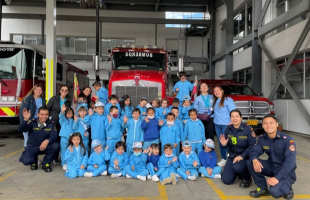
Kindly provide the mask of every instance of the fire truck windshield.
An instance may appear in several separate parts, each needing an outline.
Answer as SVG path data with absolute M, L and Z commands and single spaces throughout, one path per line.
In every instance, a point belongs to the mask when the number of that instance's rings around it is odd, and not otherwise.
M 34 51 L 27 49 L 18 48 L 14 48 L 0 47 L 0 75 L 1 79 L 18 79 L 18 73 L 20 73 L 21 77 L 21 79 L 27 79 L 32 78 L 33 65 L 34 59 Z
M 232 95 L 256 95 L 248 86 L 244 85 L 220 85 L 223 89 L 225 94 Z
M 137 69 L 142 70 L 155 70 L 164 71 L 165 69 L 165 54 L 156 53 L 144 52 L 120 52 L 118 53 L 113 53 L 113 69 L 116 70 L 128 70 L 132 69 L 137 70 Z

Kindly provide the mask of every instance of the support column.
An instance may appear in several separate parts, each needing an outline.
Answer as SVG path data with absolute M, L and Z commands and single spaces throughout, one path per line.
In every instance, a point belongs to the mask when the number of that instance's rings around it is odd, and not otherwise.
M 0 0 L 0 41 L 1 41 L 2 27 L 2 0 Z
M 155 46 L 157 46 L 157 24 L 155 24 Z
M 48 100 L 53 96 L 56 94 L 56 72 L 57 68 L 56 43 L 56 0 L 50 0 L 46 1 L 46 100 Z
M 215 64 L 216 63 L 212 62 L 212 58 L 215 54 L 215 36 L 216 18 L 216 11 L 214 7 L 214 5 L 213 5 L 208 6 L 211 19 L 210 39 L 210 44 L 209 61 L 209 79 L 215 79 Z
M 44 20 L 42 17 L 41 22 L 41 45 L 44 45 Z
M 226 21 L 226 47 L 233 45 L 234 24 L 234 18 L 233 5 L 234 1 L 230 0 L 224 0 L 224 1 L 226 5 L 227 14 Z M 226 54 L 226 60 L 225 75 L 225 79 L 233 79 L 233 56 L 232 52 Z
M 252 30 L 252 75 L 251 73 L 252 78 L 252 82 L 251 86 L 254 91 L 254 92 L 258 93 L 262 92 L 262 51 L 260 46 L 259 46 L 257 41 L 258 39 L 257 34 L 258 36 L 258 29 L 253 27 Z M 262 10 L 262 0 L 254 0 L 252 6 L 252 15 L 253 17 L 252 24 L 253 26 L 256 21 L 260 20 L 260 18 Z

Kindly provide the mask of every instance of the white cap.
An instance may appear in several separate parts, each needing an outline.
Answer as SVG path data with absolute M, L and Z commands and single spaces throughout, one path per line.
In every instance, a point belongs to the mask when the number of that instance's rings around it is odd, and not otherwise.
M 142 143 L 140 142 L 135 142 L 133 145 L 133 150 L 134 148 L 138 148 L 142 149 Z
M 214 149 L 214 143 L 212 139 L 207 139 L 205 142 L 205 144 L 206 146 Z
M 97 101 L 94 107 L 96 108 L 97 107 L 104 107 L 104 104 L 102 102 L 98 101 L 98 103 Z

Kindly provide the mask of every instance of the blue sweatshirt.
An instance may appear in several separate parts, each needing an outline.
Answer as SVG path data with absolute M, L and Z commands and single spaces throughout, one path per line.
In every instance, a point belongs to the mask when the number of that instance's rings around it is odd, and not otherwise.
M 160 137 L 162 148 L 165 144 L 169 144 L 167 143 L 174 145 L 176 143 L 177 145 L 180 141 L 179 133 L 178 128 L 176 125 L 168 126 L 167 124 L 163 126 L 160 131 Z
M 204 168 L 209 168 L 213 169 L 217 164 L 217 157 L 215 151 L 213 150 L 210 152 L 205 152 L 204 150 L 199 153 L 199 157 L 201 164 Z
M 190 95 L 190 91 L 194 90 L 193 89 L 194 84 L 186 80 L 183 83 L 180 79 L 180 81 L 178 81 L 175 85 L 173 89 L 174 92 L 177 92 L 177 94 L 176 98 L 178 98 L 181 102 L 183 101 L 183 97 L 186 95 Z M 177 87 L 179 89 L 178 93 L 176 90 Z
M 190 107 L 182 107 L 181 109 L 181 113 L 180 111 L 182 118 L 182 120 L 189 120 L 190 118 L 188 112 L 189 110 L 193 108 L 192 104 Z
M 158 164 L 160 157 L 159 153 L 158 155 L 155 155 L 151 154 L 151 156 L 147 156 L 147 163 L 152 163 L 154 167 L 158 168 Z
M 108 92 L 106 88 L 105 87 L 101 87 L 97 92 L 96 90 L 96 94 L 98 97 L 99 101 L 103 103 L 105 105 L 107 104 L 108 100 Z
M 112 120 L 110 125 L 109 120 L 110 119 L 106 119 L 105 124 L 106 131 L 106 135 L 107 139 L 119 139 L 121 138 L 123 129 L 122 128 L 122 123 L 120 119 L 119 118 L 115 118 L 111 116 Z
M 166 119 L 167 115 L 170 111 L 168 107 L 164 108 L 160 107 L 156 109 L 155 117 L 158 119 L 162 119 L 162 120 Z M 166 111 L 165 113 L 164 115 L 164 111 Z
M 141 127 L 144 132 L 144 141 L 152 141 L 159 138 L 160 136 L 160 129 L 161 127 L 157 124 L 159 123 L 158 119 L 154 118 L 155 119 L 149 119 L 149 120 L 148 124 L 145 120 L 142 121 L 141 126 Z
M 91 138 L 92 140 L 97 139 L 105 142 L 106 138 L 105 121 L 107 120 L 106 116 L 103 115 L 105 114 L 99 115 L 99 114 L 95 112 L 96 113 L 92 113 L 94 114 L 90 116 L 88 115 L 84 118 L 84 122 L 89 123 L 90 123 L 91 127 Z
M 197 119 L 194 121 L 190 119 L 185 124 L 184 133 L 182 139 L 183 139 L 182 141 L 186 140 L 186 139 L 192 142 L 203 142 L 206 140 L 205 137 L 205 131 L 203 123 L 198 119 Z
M 198 169 L 200 165 L 199 159 L 196 153 L 192 151 L 191 151 L 188 158 L 186 156 L 183 151 L 181 154 L 180 152 L 179 158 L 179 162 L 181 169 L 185 171 L 189 170 Z M 194 161 L 197 161 L 197 167 L 194 167 L 193 164 Z
M 114 164 L 114 160 L 117 159 L 119 162 L 118 167 L 119 165 L 120 170 L 124 169 L 129 163 L 129 158 L 127 153 L 126 152 L 122 152 L 124 153 L 120 155 L 115 151 L 112 153 L 112 155 L 110 159 L 110 163 L 109 167 L 111 167 L 116 170 L 119 170 L 115 168 Z
M 234 101 L 230 97 L 226 97 L 226 98 L 224 101 L 224 107 L 219 107 L 219 104 L 221 99 L 218 99 L 215 104 L 214 109 L 214 124 L 221 125 L 228 125 L 231 121 L 230 116 L 230 112 L 236 108 Z
M 133 154 L 132 156 L 131 154 L 129 165 L 132 166 L 134 165 L 135 170 L 139 170 L 146 169 L 147 155 L 148 154 L 141 153 L 141 155 L 137 156 Z
M 124 116 L 127 116 L 127 118 L 134 118 L 132 116 L 132 112 L 133 108 L 134 107 L 130 106 L 125 105 L 124 109 L 121 109 L 121 116 L 120 117 L 123 121 Z
M 141 142 L 145 141 L 143 139 L 144 133 L 141 127 L 141 125 L 142 121 L 139 119 L 136 121 L 132 118 L 128 120 L 126 124 L 123 123 L 123 127 L 124 129 L 127 128 L 127 135 L 126 144 L 134 144 L 136 142 Z
M 76 109 L 76 113 L 75 111 L 76 116 L 78 116 L 78 111 L 80 107 L 85 107 L 86 108 L 86 112 L 88 115 L 88 105 L 85 103 L 81 104 L 79 104 Z
M 79 117 L 76 123 L 75 121 L 73 125 L 73 129 L 75 132 L 79 132 L 81 135 L 83 140 L 89 140 L 89 132 L 88 134 L 87 130 L 89 126 L 89 123 L 85 122 L 84 121 L 83 119 Z M 87 136 L 84 135 L 85 132 L 87 132 Z
M 140 109 L 141 113 L 140 118 L 142 120 L 148 115 L 144 114 L 146 115 L 143 115 L 144 111 L 146 114 L 147 108 L 145 107 L 142 108 L 140 105 L 137 105 L 136 108 Z M 156 115 L 156 112 L 155 113 Z
M 98 165 L 99 167 L 104 166 L 106 166 L 106 160 L 107 162 L 110 158 L 110 155 L 108 151 L 109 150 L 102 150 L 99 154 L 95 152 L 93 152 L 90 156 L 88 160 L 88 165 Z
M 59 134 L 60 137 L 66 137 L 64 138 L 69 139 L 70 135 L 74 133 L 73 127 L 74 121 L 71 117 L 71 119 L 67 119 L 64 114 L 60 113 L 59 116 L 59 122 L 61 126 L 61 128 Z
M 163 170 L 169 169 L 175 172 L 176 172 L 176 170 L 179 166 L 178 160 L 177 160 L 174 162 L 172 162 L 172 161 L 175 156 L 176 155 L 174 155 L 170 157 L 166 157 L 165 154 L 166 153 L 163 153 L 160 158 L 158 163 L 158 167 L 161 169 L 165 169 Z M 168 165 L 168 161 L 171 161 L 170 165 L 169 163 Z
M 79 144 L 78 148 L 76 148 L 73 146 L 72 145 L 73 149 L 72 153 L 70 150 L 70 147 L 68 147 L 65 153 L 65 160 L 67 161 L 68 169 L 68 170 L 72 169 L 79 170 L 81 165 L 82 165 L 86 168 L 87 167 L 88 153 L 86 152 L 84 157 L 83 155 L 84 151 L 82 147 Z
M 107 103 L 104 107 L 104 112 L 105 116 L 108 116 L 110 113 L 110 107 L 113 105 L 111 103 Z M 118 104 L 117 102 L 116 107 L 118 107 L 118 110 L 120 114 L 121 112 L 121 111 L 119 103 Z M 120 119 L 120 115 L 119 113 L 119 117 Z

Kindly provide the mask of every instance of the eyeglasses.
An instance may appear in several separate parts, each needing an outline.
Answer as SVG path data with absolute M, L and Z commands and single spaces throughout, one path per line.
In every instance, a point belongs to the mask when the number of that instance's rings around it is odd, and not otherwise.
M 68 92 L 68 90 L 62 89 L 59 91 L 64 92 Z

